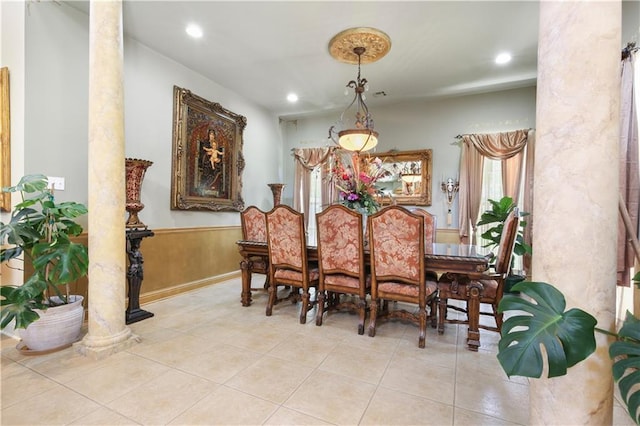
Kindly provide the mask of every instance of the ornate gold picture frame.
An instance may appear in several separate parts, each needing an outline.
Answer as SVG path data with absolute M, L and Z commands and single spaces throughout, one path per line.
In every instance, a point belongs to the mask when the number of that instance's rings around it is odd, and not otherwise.
M 247 122 L 245 117 L 234 113 L 224 108 L 220 104 L 208 101 L 186 89 L 174 86 L 173 141 L 172 157 L 171 210 L 186 210 L 242 211 L 245 206 L 241 195 L 244 160 L 242 152 L 243 144 L 243 132 Z
M 371 156 L 380 158 L 383 162 L 383 166 L 388 172 L 386 177 L 378 181 L 376 185 L 384 194 L 379 201 L 383 205 L 394 203 L 401 205 L 430 206 L 432 201 L 432 149 L 404 151 L 393 151 L 371 154 Z
M 7 67 L 0 68 L 0 188 L 10 186 L 11 182 L 11 174 L 10 133 L 10 110 L 9 71 Z M 3 192 L 0 195 L 0 211 L 11 211 L 11 194 Z

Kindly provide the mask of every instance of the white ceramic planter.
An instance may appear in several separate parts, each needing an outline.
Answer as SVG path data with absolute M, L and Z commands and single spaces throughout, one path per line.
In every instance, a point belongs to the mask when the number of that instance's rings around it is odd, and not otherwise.
M 20 329 L 20 336 L 24 345 L 31 351 L 48 351 L 55 349 L 66 347 L 79 339 L 84 318 L 83 296 L 75 295 L 70 296 L 71 303 L 50 308 L 45 311 L 36 310 L 40 317 L 39 319 L 32 323 L 25 329 Z

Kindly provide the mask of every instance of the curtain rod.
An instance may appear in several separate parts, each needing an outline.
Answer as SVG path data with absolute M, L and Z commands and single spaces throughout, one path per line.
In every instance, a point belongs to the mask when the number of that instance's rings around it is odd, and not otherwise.
M 459 135 L 455 136 L 455 139 L 461 139 L 464 137 L 462 136 L 470 135 L 472 134 L 457 134 Z M 526 129 L 520 129 L 518 130 L 528 131 L 526 132 L 533 130 L 533 128 L 528 128 Z M 512 131 L 508 131 L 506 132 L 497 132 L 500 133 L 507 133 Z M 518 131 L 516 130 L 511 130 L 514 131 Z

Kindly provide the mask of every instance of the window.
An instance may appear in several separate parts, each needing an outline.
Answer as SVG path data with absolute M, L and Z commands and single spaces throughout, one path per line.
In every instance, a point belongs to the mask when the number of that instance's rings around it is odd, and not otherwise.
M 317 233 L 315 215 L 323 210 L 322 203 L 322 195 L 321 197 L 322 187 L 321 166 L 316 166 L 311 173 L 310 187 L 309 222 L 307 232 L 307 244 L 314 245 L 318 242 L 316 237 Z
M 487 210 L 491 209 L 491 205 L 488 200 L 498 201 L 503 197 L 502 174 L 502 164 L 501 160 L 494 160 L 485 157 L 483 168 L 483 178 L 482 193 L 480 207 L 480 212 L 478 218 Z M 480 246 L 487 244 L 488 240 L 483 239 L 481 235 L 493 225 L 482 225 L 477 228 L 477 242 Z M 523 261 L 522 256 L 515 256 L 513 267 L 514 270 L 523 270 Z M 523 197 L 519 196 L 518 206 L 521 212 L 523 211 Z M 523 194 L 524 179 L 521 180 L 520 194 Z M 522 171 L 524 174 L 524 166 Z

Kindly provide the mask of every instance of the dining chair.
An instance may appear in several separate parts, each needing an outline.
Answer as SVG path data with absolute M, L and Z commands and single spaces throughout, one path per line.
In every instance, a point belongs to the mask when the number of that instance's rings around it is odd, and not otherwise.
M 409 211 L 424 217 L 424 230 L 425 252 L 431 251 L 432 246 L 436 241 L 436 226 L 437 220 L 436 216 L 431 214 L 425 210 L 420 208 L 414 208 Z M 430 309 L 431 326 L 436 329 L 437 323 L 437 318 L 438 302 L 437 297 L 431 300 Z M 437 283 L 438 279 L 438 275 L 436 271 L 425 270 L 425 275 L 426 279 Z
M 318 307 L 316 315 L 316 325 L 321 327 L 324 313 L 344 309 L 357 312 L 359 316 L 358 329 L 358 334 L 364 334 L 364 329 L 367 305 L 366 300 L 367 296 L 370 292 L 370 278 L 366 272 L 363 229 L 363 215 L 339 204 L 333 204 L 321 212 L 316 214 L 319 279 Z M 347 294 L 351 297 L 340 297 Z M 357 301 L 353 300 L 356 295 Z
M 503 295 L 505 281 L 510 271 L 512 256 L 520 223 L 519 211 L 516 207 L 507 217 L 504 223 L 495 264 L 488 272 L 480 273 L 458 274 L 446 273 L 441 276 L 438 284 L 439 296 L 439 307 L 438 330 L 439 334 L 444 334 L 444 323 L 467 324 L 468 328 L 467 344 L 470 350 L 477 351 L 480 344 L 480 328 L 500 333 L 503 321 L 503 314 L 498 312 L 498 305 Z M 464 314 L 464 319 L 447 319 L 448 308 Z M 480 315 L 492 316 L 496 326 L 480 323 Z M 449 304 L 450 299 L 465 301 L 464 307 Z M 490 305 L 491 311 L 481 311 L 481 304 Z
M 368 224 L 371 270 L 371 293 L 369 333 L 371 337 L 375 336 L 377 319 L 386 318 L 397 318 L 410 321 L 419 326 L 419 348 L 425 348 L 427 316 L 427 305 L 432 303 L 437 294 L 437 284 L 425 278 L 424 266 L 425 262 L 424 251 L 424 218 L 400 206 L 389 206 L 368 217 Z M 395 303 L 392 309 L 386 301 L 402 302 L 418 305 L 418 311 L 400 308 Z
M 305 325 L 307 312 L 314 303 L 310 302 L 310 288 L 315 288 L 317 293 L 319 277 L 318 267 L 310 267 L 307 256 L 306 239 L 303 214 L 286 205 L 278 205 L 266 214 L 267 230 L 267 241 L 269 257 L 269 296 L 266 309 L 266 315 L 271 316 L 273 307 L 277 300 L 277 286 L 291 286 L 295 302 L 301 299 L 302 305 L 300 315 L 300 323 Z M 300 289 L 303 293 L 299 295 Z
M 242 233 L 243 240 L 250 241 L 267 242 L 266 213 L 255 206 L 249 206 L 240 213 Z M 251 288 L 251 290 L 267 290 L 269 286 L 269 266 L 268 257 L 260 256 L 252 256 L 247 260 L 242 261 L 248 263 L 247 267 L 250 273 L 257 273 L 267 275 L 262 289 L 258 288 Z
M 423 216 L 424 220 L 424 228 L 425 250 L 426 250 L 428 246 L 434 244 L 436 241 L 436 216 L 432 215 L 427 211 L 423 209 L 418 208 L 414 208 L 409 211 L 415 214 Z

